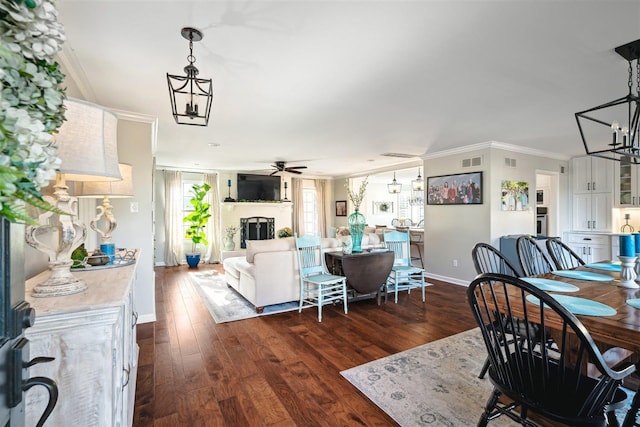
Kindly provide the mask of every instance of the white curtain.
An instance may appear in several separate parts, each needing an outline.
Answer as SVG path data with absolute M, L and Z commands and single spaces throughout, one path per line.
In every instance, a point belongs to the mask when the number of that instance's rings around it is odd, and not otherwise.
M 183 246 L 184 242 L 184 231 L 182 217 L 183 208 L 182 185 L 182 174 L 178 171 L 164 171 L 165 197 L 165 252 L 164 257 L 166 266 L 173 266 L 181 264 L 185 258 Z
M 327 228 L 330 221 L 330 195 L 329 191 L 330 187 L 328 180 L 315 180 L 315 185 L 317 196 L 318 228 L 320 233 L 320 237 L 327 237 Z
M 300 178 L 291 178 L 292 186 L 292 192 L 291 196 L 293 209 L 293 216 L 292 220 L 293 230 L 299 236 L 304 235 L 304 217 L 303 194 L 303 180 Z
M 220 262 L 221 258 L 220 215 L 220 202 L 218 180 L 218 173 L 208 173 L 204 175 L 204 182 L 211 186 L 210 195 L 210 212 L 212 216 L 209 218 L 209 222 L 206 228 L 206 238 L 209 243 L 206 254 L 204 258 L 204 263 L 216 263 Z

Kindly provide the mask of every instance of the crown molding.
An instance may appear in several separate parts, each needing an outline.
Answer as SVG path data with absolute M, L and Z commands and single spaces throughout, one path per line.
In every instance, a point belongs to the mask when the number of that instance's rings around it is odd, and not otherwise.
M 98 103 L 94 92 L 83 68 L 77 58 L 68 40 L 67 39 L 58 52 L 57 57 L 59 62 L 64 70 L 65 76 L 71 79 L 82 95 L 82 98 L 89 102 Z
M 458 154 L 465 154 L 472 151 L 487 149 L 499 149 L 512 152 L 516 152 L 524 154 L 558 160 L 566 161 L 570 160 L 571 156 L 564 155 L 556 153 L 505 143 L 494 141 L 488 141 L 486 142 L 478 143 L 436 152 L 422 156 L 421 159 L 426 160 L 435 159 Z
M 119 119 L 137 122 L 152 124 L 157 123 L 158 120 L 157 117 L 141 113 L 138 113 L 124 110 L 116 109 L 109 108 L 109 111 L 113 112 L 117 117 Z

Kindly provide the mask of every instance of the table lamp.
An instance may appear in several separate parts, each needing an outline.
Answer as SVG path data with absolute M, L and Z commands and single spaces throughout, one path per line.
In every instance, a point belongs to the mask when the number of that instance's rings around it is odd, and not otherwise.
M 103 204 L 96 207 L 98 214 L 90 221 L 90 228 L 99 234 L 101 242 L 100 247 L 100 251 L 109 256 L 112 264 L 115 254 L 115 246 L 112 240 L 112 233 L 118 225 L 112 211 L 113 207 L 110 202 L 110 198 L 130 198 L 134 196 L 134 190 L 132 178 L 132 166 L 128 164 L 120 163 L 118 168 L 123 179 L 120 181 L 87 181 L 79 183 L 75 186 L 75 196 L 79 198 L 103 198 Z M 103 217 L 104 231 L 99 228 L 100 222 Z
M 44 196 L 45 200 L 67 214 L 44 213 L 39 216 L 39 226 L 27 226 L 25 234 L 26 242 L 31 246 L 49 255 L 49 268 L 52 274 L 46 281 L 35 285 L 32 296 L 39 297 L 64 296 L 77 293 L 86 289 L 86 284 L 71 274 L 70 269 L 73 263 L 71 257 L 72 251 L 83 242 L 86 236 L 86 227 L 77 221 L 77 198 L 69 195 L 66 181 L 109 180 L 121 180 L 117 157 L 117 117 L 100 106 L 76 99 L 68 98 L 64 103 L 66 110 L 65 116 L 66 120 L 54 137 L 58 156 L 62 161 L 56 177 L 53 196 Z

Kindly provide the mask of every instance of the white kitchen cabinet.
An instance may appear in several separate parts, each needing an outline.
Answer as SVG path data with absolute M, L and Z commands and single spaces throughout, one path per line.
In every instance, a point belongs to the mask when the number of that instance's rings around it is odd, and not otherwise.
M 616 207 L 640 207 L 640 165 L 634 163 L 635 158 L 623 156 L 620 162 L 614 162 L 615 179 L 614 186 L 614 202 Z
M 613 192 L 613 164 L 618 162 L 593 156 L 585 156 L 583 157 L 577 157 L 572 159 L 573 171 L 573 193 Z
M 568 232 L 565 238 L 567 245 L 587 263 L 590 263 L 610 259 L 611 253 L 611 236 L 603 234 L 569 233 Z
M 25 336 L 30 340 L 30 358 L 42 356 L 56 357 L 53 362 L 35 365 L 29 369 L 32 376 L 48 376 L 58 384 L 60 398 L 47 423 L 52 426 L 132 426 L 133 409 L 138 358 L 138 347 L 136 343 L 136 316 L 133 304 L 136 264 L 127 266 L 72 273 L 87 283 L 88 290 L 77 294 L 52 298 L 34 298 L 30 296 L 33 287 L 48 277 L 49 271 L 45 272 L 27 281 L 26 299 L 36 311 L 35 323 Z M 34 387 L 26 393 L 26 425 L 35 425 L 49 397 L 42 387 Z
M 573 201 L 572 230 L 577 231 L 601 231 L 606 232 L 611 231 L 612 223 L 613 193 L 613 161 L 592 156 L 573 158 Z

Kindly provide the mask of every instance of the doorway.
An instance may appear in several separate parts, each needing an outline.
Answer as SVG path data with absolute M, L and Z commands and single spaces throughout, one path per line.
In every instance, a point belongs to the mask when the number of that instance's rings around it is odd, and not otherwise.
M 536 215 L 535 216 L 537 234 L 552 237 L 560 237 L 559 222 L 559 173 L 551 171 L 536 171 L 535 200 Z

